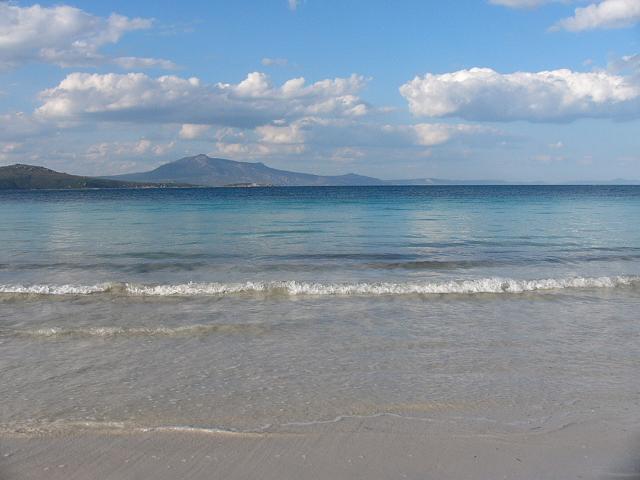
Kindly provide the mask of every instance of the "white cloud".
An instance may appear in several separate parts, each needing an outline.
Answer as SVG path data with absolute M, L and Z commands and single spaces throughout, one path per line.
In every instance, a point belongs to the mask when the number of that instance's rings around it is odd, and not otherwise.
M 105 158 L 111 155 L 110 151 L 112 145 L 106 142 L 94 144 L 87 148 L 86 153 L 86 157 L 92 160 L 95 160 L 101 158 Z
M 607 29 L 628 27 L 640 22 L 640 0 L 604 0 L 598 3 L 593 3 L 585 7 L 576 8 L 574 12 L 574 16 L 561 20 L 556 24 L 556 28 L 560 28 L 572 31 L 579 31 L 596 29 L 601 28 Z
M 630 78 L 603 72 L 580 73 L 564 69 L 560 70 L 536 72 L 521 72 L 502 74 L 487 68 L 474 68 L 450 73 L 418 76 L 400 87 L 400 92 L 408 101 L 410 110 L 417 116 L 438 117 L 457 117 L 469 120 L 490 121 L 513 121 L 517 120 L 563 122 L 583 117 L 620 118 L 637 117 L 640 113 L 640 86 Z
M 275 119 L 293 119 L 307 115 L 349 117 L 361 116 L 369 111 L 369 106 L 356 95 L 365 85 L 365 78 L 356 75 L 346 78 L 328 79 L 307 85 L 304 78 L 291 79 L 280 86 L 273 86 L 266 74 L 255 72 L 237 84 L 204 84 L 197 78 L 187 79 L 175 76 L 165 76 L 153 78 L 141 73 L 121 74 L 100 74 L 72 73 L 62 80 L 58 86 L 41 92 L 42 105 L 37 109 L 37 116 L 42 119 L 71 121 L 76 120 L 132 121 L 232 126 L 250 128 L 271 123 Z
M 142 154 L 146 153 L 150 149 L 152 145 L 150 140 L 145 139 L 141 139 L 141 140 L 134 144 L 132 148 L 132 152 L 138 154 Z
M 226 156 L 235 159 L 252 159 L 277 155 L 279 156 L 290 155 L 298 155 L 303 153 L 307 148 L 303 145 L 292 145 L 262 144 L 257 142 L 239 143 L 234 143 L 216 142 L 214 151 L 209 154 L 216 156 Z
M 294 11 L 297 9 L 301 2 L 301 0 L 288 0 L 288 5 L 290 10 Z
M 364 123 L 359 119 L 346 118 L 340 119 L 326 119 L 314 117 L 305 117 L 284 125 L 280 122 L 258 127 L 252 130 L 226 127 L 217 130 L 213 135 L 216 141 L 214 155 L 225 156 L 236 159 L 281 158 L 285 156 L 299 156 L 304 153 L 305 157 L 324 158 L 333 161 L 351 161 L 363 157 L 366 152 L 378 151 L 393 152 L 409 152 L 413 155 L 424 151 L 425 147 L 434 147 L 456 142 L 465 143 L 479 139 L 494 139 L 502 134 L 498 129 L 476 125 L 433 123 L 421 123 L 413 125 L 396 125 L 372 123 Z
M 166 68 L 174 64 L 165 60 L 129 57 L 111 58 L 101 54 L 100 49 L 109 44 L 117 43 L 126 32 L 150 28 L 153 20 L 141 18 L 129 18 L 115 13 L 106 18 L 95 16 L 74 7 L 63 5 L 44 7 L 37 4 L 29 7 L 20 7 L 10 2 L 0 2 L 0 70 L 10 69 L 31 62 L 39 62 L 50 63 L 62 66 L 92 65 L 110 63 L 126 66 Z
M 94 161 L 102 159 L 110 159 L 113 157 L 125 157 L 129 158 L 142 157 L 149 155 L 162 156 L 166 154 L 175 147 L 175 141 L 165 143 L 159 142 L 154 142 L 144 138 L 137 141 L 127 142 L 122 142 L 118 141 L 114 142 L 102 142 L 93 144 L 88 147 L 84 155 L 87 159 Z
M 295 123 L 287 126 L 281 126 L 267 125 L 256 128 L 256 132 L 260 135 L 262 142 L 273 144 L 297 144 L 304 143 L 305 139 L 305 136 L 300 124 Z
M 218 129 L 214 135 L 216 140 L 215 146 L 216 150 L 212 154 L 226 156 L 237 159 L 248 158 L 261 158 L 276 155 L 281 156 L 301 154 L 306 150 L 305 140 L 301 133 L 298 137 L 294 132 L 299 130 L 298 124 L 289 126 L 283 126 L 278 121 L 276 125 L 265 125 L 252 130 L 243 130 L 229 127 Z
M 574 32 L 578 32 L 584 30 L 592 30 L 598 28 L 621 28 L 633 26 L 640 21 L 640 0 L 604 0 L 598 3 L 593 3 L 585 7 L 576 8 L 573 17 L 566 18 L 558 22 L 555 27 L 560 28 Z
M 200 138 L 204 136 L 210 129 L 210 125 L 190 124 L 183 124 L 180 129 L 179 136 L 181 139 L 192 140 Z
M 265 66 L 278 66 L 283 67 L 288 65 L 288 60 L 285 58 L 274 58 L 266 57 L 261 59 L 261 64 Z
M 559 21 L 553 26 L 552 30 L 564 29 L 573 32 L 603 28 L 604 29 L 631 27 L 640 21 L 640 0 L 602 0 L 583 7 L 576 8 L 573 16 Z M 533 8 L 552 3 L 571 3 L 576 0 L 488 0 L 491 4 L 514 8 Z
M 307 117 L 295 121 L 285 126 L 269 125 L 256 128 L 257 137 L 254 141 L 267 145 L 303 145 L 317 147 L 344 148 L 404 148 L 442 145 L 452 141 L 476 136 L 493 137 L 502 134 L 497 129 L 476 125 L 435 123 L 401 124 L 383 124 L 362 122 L 354 119 L 323 119 Z M 234 142 L 247 142 L 251 135 L 245 132 L 242 137 L 235 137 Z

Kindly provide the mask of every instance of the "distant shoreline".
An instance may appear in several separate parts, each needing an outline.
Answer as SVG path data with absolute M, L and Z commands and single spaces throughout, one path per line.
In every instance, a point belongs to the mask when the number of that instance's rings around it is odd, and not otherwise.
M 639 184 L 577 183 L 549 184 L 532 184 L 504 183 L 502 184 L 453 184 L 415 185 L 397 184 L 375 185 L 262 185 L 248 186 L 232 185 L 212 186 L 200 185 L 178 186 L 167 185 L 131 187 L 122 186 L 112 187 L 82 187 L 60 188 L 6 188 L 0 187 L 0 192 L 33 192 L 38 191 L 47 192 L 80 191 L 115 191 L 126 190 L 130 191 L 149 190 L 182 190 L 195 189 L 199 190 L 212 189 L 224 189 L 228 190 L 237 189 L 286 189 L 307 188 L 332 189 L 409 188 L 436 188 L 436 189 L 457 187 L 492 188 L 523 187 L 544 187 L 548 188 L 561 187 L 640 187 L 640 182 Z
M 436 178 L 421 178 L 385 180 L 352 173 L 341 175 L 319 175 L 275 169 L 261 163 L 242 162 L 218 158 L 212 158 L 205 155 L 198 155 L 191 157 L 187 157 L 162 165 L 152 171 L 111 176 L 89 177 L 57 172 L 46 167 L 22 164 L 0 167 L 0 190 L 52 190 L 105 189 L 124 188 L 128 189 L 169 188 L 261 188 L 284 187 L 350 187 L 451 186 L 550 186 L 554 185 L 617 186 L 640 185 L 640 180 L 631 180 L 617 179 L 602 181 L 570 181 L 558 183 L 549 183 L 541 181 L 506 181 L 494 179 L 475 179 L 467 180 Z

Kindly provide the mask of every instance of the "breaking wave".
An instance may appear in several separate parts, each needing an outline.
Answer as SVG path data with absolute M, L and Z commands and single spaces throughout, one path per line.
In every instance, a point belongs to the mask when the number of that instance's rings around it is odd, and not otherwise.
M 34 285 L 0 285 L 0 294 L 14 294 L 37 295 L 87 295 L 111 291 L 116 284 L 84 285 L 55 285 L 38 284 Z
M 504 278 L 487 278 L 433 282 L 419 282 L 415 281 L 394 283 L 388 282 L 326 283 L 295 281 L 245 282 L 231 283 L 193 283 L 158 285 L 149 285 L 129 283 L 110 283 L 91 285 L 0 285 L 0 295 L 62 295 L 77 296 L 101 294 L 132 296 L 167 297 L 220 296 L 248 294 L 296 296 L 301 295 L 324 296 L 428 295 L 457 294 L 510 294 L 567 289 L 599 289 L 634 286 L 640 286 L 640 276 L 606 276 L 602 277 L 577 277 L 524 280 Z

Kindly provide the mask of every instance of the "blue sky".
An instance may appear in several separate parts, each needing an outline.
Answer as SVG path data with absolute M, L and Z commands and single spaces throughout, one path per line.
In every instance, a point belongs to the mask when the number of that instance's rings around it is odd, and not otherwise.
M 427 177 L 556 181 L 585 179 L 640 178 L 640 0 L 566 0 L 388 1 L 275 0 L 267 1 L 204 2 L 130 1 L 52 3 L 0 2 L 0 164 L 31 163 L 80 174 L 110 174 L 144 170 L 189 154 L 202 153 L 238 160 L 261 161 L 275 167 L 326 174 L 354 172 L 386 178 Z

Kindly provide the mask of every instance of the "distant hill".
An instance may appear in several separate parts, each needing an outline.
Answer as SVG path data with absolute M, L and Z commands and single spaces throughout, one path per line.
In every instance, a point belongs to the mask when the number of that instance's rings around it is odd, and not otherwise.
M 497 180 L 456 180 L 432 178 L 426 178 L 399 180 L 385 180 L 354 174 L 331 176 L 324 176 L 274 169 L 260 163 L 241 162 L 209 157 L 205 155 L 196 155 L 165 164 L 151 171 L 106 177 L 92 177 L 72 175 L 55 171 L 44 167 L 21 164 L 0 167 L 0 189 L 76 189 L 147 188 L 185 187 L 194 186 L 231 187 L 288 186 L 372 186 L 385 185 L 394 186 L 411 185 L 415 186 L 442 185 L 543 185 L 543 182 L 508 182 Z M 639 185 L 638 181 L 618 179 L 610 181 L 599 181 L 567 182 L 564 184 L 583 185 Z
M 385 181 L 370 177 L 353 174 L 334 176 L 323 176 L 275 169 L 260 163 L 241 162 L 218 158 L 212 158 L 202 154 L 197 156 L 186 157 L 159 167 L 151 171 L 106 177 L 110 179 L 143 182 L 183 183 L 206 186 L 230 186 L 234 185 L 271 186 L 346 186 L 369 185 L 385 185 Z
M 633 180 L 623 179 L 617 178 L 619 179 L 608 180 L 602 181 L 584 180 L 572 182 L 573 185 L 602 185 L 621 186 L 619 185 L 628 186 L 635 186 L 640 185 L 640 180 Z
M 156 187 L 163 186 L 145 182 L 128 182 L 98 178 L 72 175 L 55 171 L 44 167 L 21 164 L 0 167 L 0 189 L 72 189 L 95 188 L 133 188 Z
M 636 180 L 615 179 L 613 180 L 592 180 L 582 181 L 550 182 L 536 181 L 524 182 L 496 180 L 461 180 L 433 178 L 421 178 L 419 179 L 393 180 L 385 182 L 389 185 L 420 186 L 434 185 L 443 186 L 525 186 L 565 186 L 569 185 L 578 186 L 633 186 L 640 185 L 640 181 Z
M 440 185 L 446 186 L 465 185 L 509 185 L 509 182 L 497 180 L 458 180 L 434 178 L 418 178 L 416 179 L 412 179 L 390 180 L 385 182 L 386 184 L 391 185 L 417 186 Z

